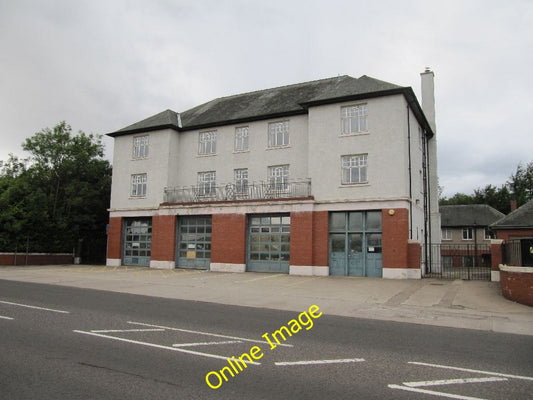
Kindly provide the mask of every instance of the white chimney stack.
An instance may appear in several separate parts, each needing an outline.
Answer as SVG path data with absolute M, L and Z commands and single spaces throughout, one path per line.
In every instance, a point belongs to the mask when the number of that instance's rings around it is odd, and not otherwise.
M 421 75 L 422 106 L 422 108 L 427 119 L 433 132 L 436 133 L 435 106 L 434 81 L 434 74 L 428 66 L 425 70 Z

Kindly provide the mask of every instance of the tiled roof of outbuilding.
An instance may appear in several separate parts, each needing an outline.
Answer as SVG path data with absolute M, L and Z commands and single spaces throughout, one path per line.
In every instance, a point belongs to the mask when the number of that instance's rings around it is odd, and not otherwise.
M 513 229 L 518 228 L 533 229 L 533 200 L 532 200 L 517 209 L 506 216 L 497 221 L 491 225 L 491 228 L 499 230 L 502 229 Z
M 439 208 L 441 215 L 441 227 L 460 227 L 483 226 L 488 226 L 505 216 L 506 215 L 488 205 L 480 204 L 476 204 L 472 205 L 456 205 L 440 206 Z

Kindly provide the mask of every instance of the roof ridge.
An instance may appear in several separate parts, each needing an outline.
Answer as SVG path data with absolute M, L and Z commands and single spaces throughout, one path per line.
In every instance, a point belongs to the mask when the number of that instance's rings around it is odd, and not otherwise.
M 282 85 L 274 87 L 263 89 L 255 90 L 247 92 L 230 95 L 226 96 L 218 97 L 208 102 L 231 98 L 241 96 L 260 93 L 275 90 L 290 88 L 323 82 L 330 80 L 345 78 L 351 78 L 356 80 L 359 78 L 354 78 L 350 76 L 345 74 L 346 75 L 339 75 L 336 77 L 323 78 L 309 81 L 292 84 Z

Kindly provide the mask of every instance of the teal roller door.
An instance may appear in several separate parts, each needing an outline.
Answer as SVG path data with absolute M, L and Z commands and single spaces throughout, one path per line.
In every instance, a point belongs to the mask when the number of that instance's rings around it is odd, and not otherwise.
M 177 230 L 177 268 L 209 269 L 210 265 L 211 257 L 212 220 L 211 216 L 185 216 L 179 218 Z
M 141 218 L 135 219 L 133 218 L 124 220 L 123 253 L 123 257 L 122 261 L 123 265 L 130 265 L 149 266 L 151 257 L 151 241 L 152 231 L 151 218 Z
M 290 215 L 286 214 L 276 214 L 272 215 L 258 215 L 249 217 L 248 232 L 248 251 L 247 270 L 255 272 L 268 272 L 289 273 L 290 247 Z

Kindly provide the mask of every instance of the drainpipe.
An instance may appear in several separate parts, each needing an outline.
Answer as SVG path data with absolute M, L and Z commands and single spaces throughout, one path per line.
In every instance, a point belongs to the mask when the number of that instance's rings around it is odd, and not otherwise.
M 413 225 L 413 207 L 412 202 L 413 204 L 412 191 L 412 167 L 411 144 L 411 139 L 410 116 L 410 109 L 408 103 L 406 107 L 407 111 L 407 118 L 408 140 L 408 160 L 409 182 L 409 216 L 410 220 L 409 225 L 409 238 L 412 239 L 413 237 L 412 227 Z

